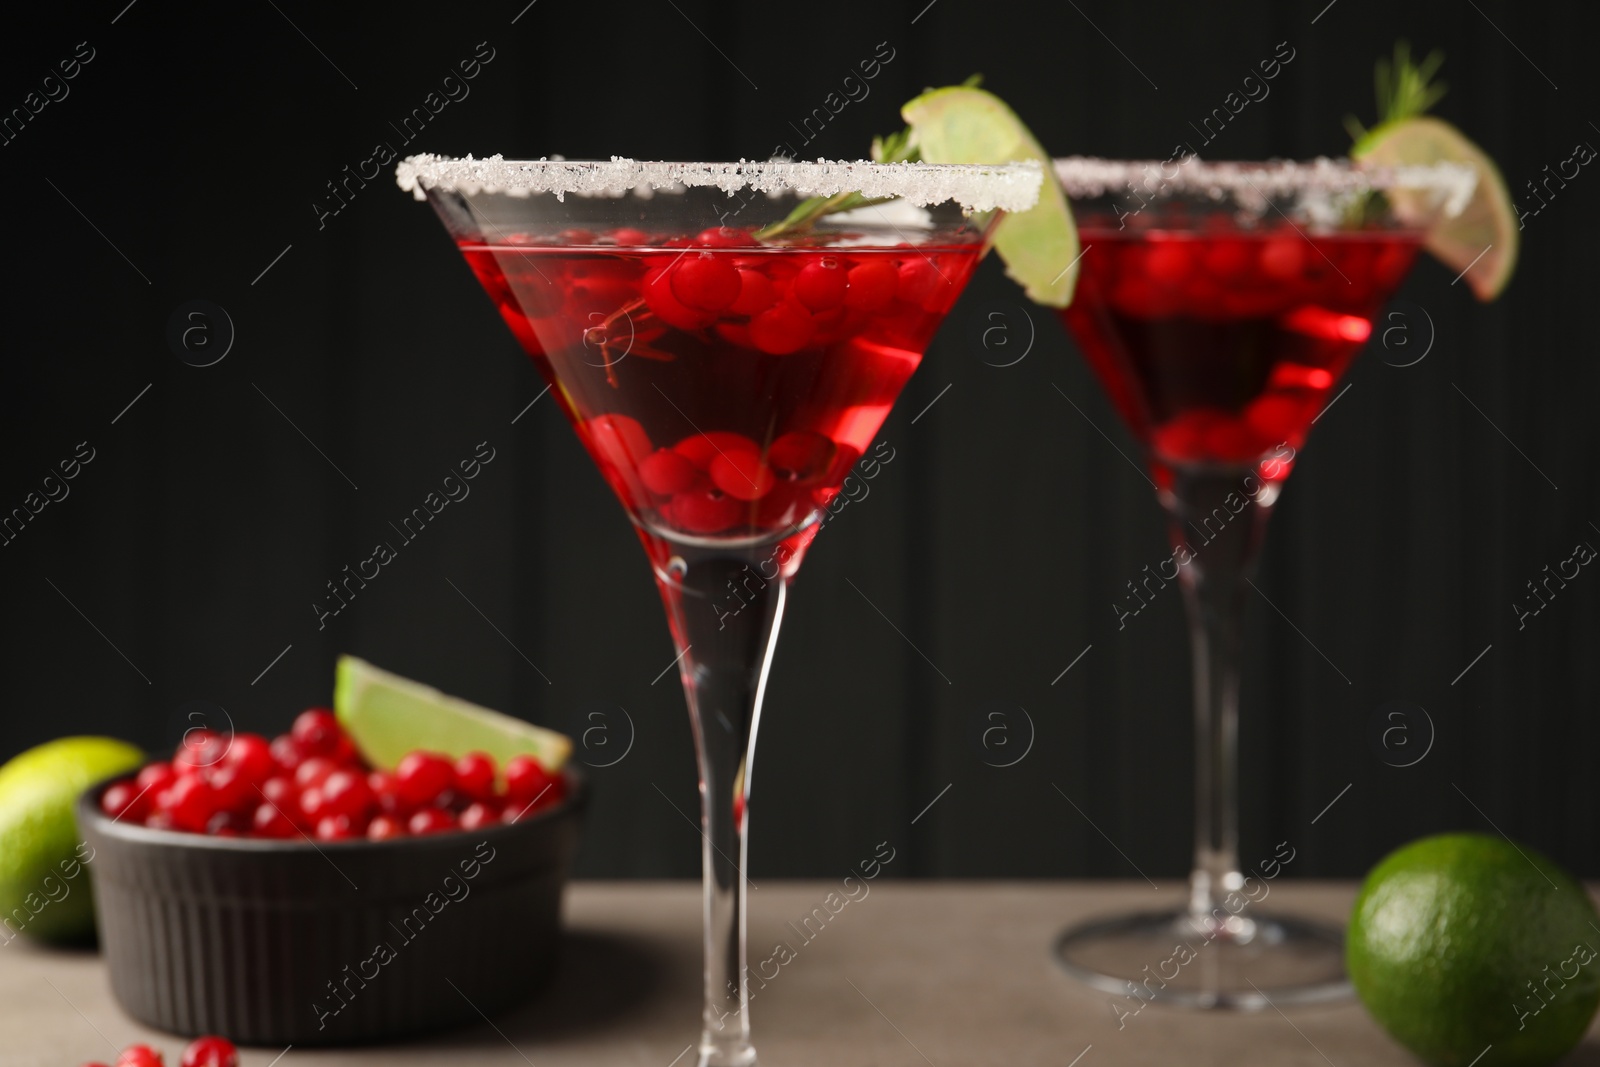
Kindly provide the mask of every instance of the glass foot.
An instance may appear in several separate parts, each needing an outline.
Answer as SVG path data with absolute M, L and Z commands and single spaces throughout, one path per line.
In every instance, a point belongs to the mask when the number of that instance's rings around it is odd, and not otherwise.
M 1151 1003 L 1197 1008 L 1244 1010 L 1336 1000 L 1352 994 L 1344 972 L 1342 931 L 1336 927 L 1290 917 L 1245 913 L 1220 921 L 1193 917 L 1187 910 L 1135 914 L 1087 922 L 1063 931 L 1054 945 L 1054 958 L 1071 976 L 1118 997 L 1113 1005 L 1121 1019 Z

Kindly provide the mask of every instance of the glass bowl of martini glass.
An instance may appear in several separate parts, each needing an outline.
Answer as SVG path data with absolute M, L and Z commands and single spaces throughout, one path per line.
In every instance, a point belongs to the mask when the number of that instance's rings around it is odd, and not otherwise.
M 1375 317 L 1406 276 L 1434 221 L 1460 213 L 1474 191 L 1474 171 L 1453 163 L 1371 170 L 1344 161 L 1209 163 L 1188 157 L 1163 161 L 1056 160 L 1055 170 L 1072 204 L 1083 244 L 1076 296 L 1061 316 L 1144 454 L 1147 470 L 1167 519 L 1172 558 L 1129 585 L 1128 615 L 1168 583 L 1181 586 L 1189 623 L 1196 727 L 1195 852 L 1188 903 L 1174 909 L 1098 919 L 1066 930 L 1055 944 L 1057 960 L 1074 976 L 1126 999 L 1118 1014 L 1138 1012 L 1146 1002 L 1240 1009 L 1328 999 L 1346 994 L 1340 929 L 1256 908 L 1296 853 L 1296 841 L 1284 841 L 1245 866 L 1238 847 L 1237 734 L 1241 619 L 1268 518 L 1313 423 L 1336 398 L 1338 381 L 1371 334 Z
M 640 537 L 667 612 L 696 746 L 702 807 L 705 969 L 701 1067 L 753 1064 L 745 980 L 745 858 L 754 751 L 760 708 L 790 582 L 852 465 L 876 448 L 874 436 L 983 253 L 999 213 L 1032 207 L 1044 174 L 1040 165 L 962 166 L 898 163 L 674 163 L 471 160 L 416 157 L 399 166 L 399 185 L 430 203 L 506 323 L 529 354 Z

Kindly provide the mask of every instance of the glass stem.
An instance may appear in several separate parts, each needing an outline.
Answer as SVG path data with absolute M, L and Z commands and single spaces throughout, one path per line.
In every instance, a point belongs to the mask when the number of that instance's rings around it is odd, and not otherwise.
M 1222 897 L 1244 885 L 1238 860 L 1237 761 L 1237 730 L 1241 624 L 1247 580 L 1253 574 L 1267 519 L 1278 492 L 1276 484 L 1267 485 L 1248 470 L 1175 470 L 1171 491 L 1162 494 L 1186 605 L 1192 649 L 1196 737 L 1195 859 L 1191 879 L 1190 914 L 1199 927 L 1212 928 L 1232 913 L 1213 917 Z
M 747 810 L 761 701 L 780 626 L 787 585 L 767 548 L 680 551 L 657 578 L 680 657 L 679 665 L 690 713 L 699 771 L 704 889 L 705 1004 L 699 1067 L 750 1067 L 757 1059 L 749 1040 L 746 977 L 746 908 Z

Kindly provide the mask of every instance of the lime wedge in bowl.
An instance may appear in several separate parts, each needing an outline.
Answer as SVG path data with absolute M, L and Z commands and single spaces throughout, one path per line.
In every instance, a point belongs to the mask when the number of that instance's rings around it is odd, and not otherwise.
M 1401 221 L 1416 221 L 1429 229 L 1424 247 L 1451 270 L 1462 274 L 1476 297 L 1485 302 L 1495 299 L 1506 287 L 1515 268 L 1519 247 L 1519 228 L 1516 212 L 1499 169 L 1488 155 L 1447 121 L 1423 115 L 1387 121 L 1363 136 L 1351 150 L 1352 159 L 1364 164 L 1399 167 L 1447 162 L 1468 165 L 1477 172 L 1478 182 L 1470 200 L 1460 213 L 1444 219 L 1418 194 L 1395 189 L 1387 194 Z
M 1050 174 L 1051 158 L 1013 111 L 997 96 L 976 87 L 956 86 L 927 91 L 902 107 L 902 115 L 912 129 L 911 143 L 927 162 L 953 164 L 999 164 L 1037 159 Z M 1034 208 L 1004 217 L 995 230 L 993 245 L 1005 263 L 1008 275 L 1022 286 L 1031 300 L 1043 305 L 1062 308 L 1071 302 L 1077 274 L 1078 238 L 1066 198 L 1058 183 L 1046 179 Z
M 551 773 L 561 767 L 570 756 L 572 743 L 565 735 L 439 692 L 435 689 L 384 670 L 353 656 L 341 656 L 337 662 L 334 703 L 336 717 L 369 762 L 380 769 L 392 770 L 406 754 L 421 749 L 457 758 L 475 750 L 492 756 L 501 769 L 515 756 L 530 755 Z

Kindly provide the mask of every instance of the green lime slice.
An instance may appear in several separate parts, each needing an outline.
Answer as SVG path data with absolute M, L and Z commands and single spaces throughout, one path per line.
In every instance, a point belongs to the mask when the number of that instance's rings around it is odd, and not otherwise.
M 560 769 L 571 753 L 571 740 L 564 735 L 439 692 L 435 689 L 381 669 L 353 656 L 341 656 L 337 663 L 334 703 L 336 716 L 368 761 L 378 768 L 392 770 L 406 754 L 420 749 L 457 757 L 477 750 L 492 756 L 501 768 L 517 755 L 533 755 L 546 770 Z
M 72 806 L 81 792 L 94 783 L 136 769 L 145 759 L 139 749 L 125 742 L 103 737 L 69 737 L 43 744 L 18 755 L 0 767 L 0 919 L 0 944 L 7 943 L 19 931 L 54 943 L 86 940 L 96 929 L 88 876 L 81 865 L 93 856 L 78 832 Z
M 1401 219 L 1429 220 L 1429 232 L 1424 246 L 1450 270 L 1463 274 L 1478 300 L 1492 301 L 1504 290 L 1514 270 L 1519 250 L 1519 225 L 1503 176 L 1491 158 L 1450 123 L 1428 115 L 1385 122 L 1366 134 L 1351 150 L 1355 160 L 1386 166 L 1424 165 L 1441 162 L 1463 163 L 1477 170 L 1478 184 L 1466 208 L 1454 218 L 1436 219 L 1432 207 L 1422 204 L 1421 195 L 1390 191 L 1389 198 Z
M 904 105 L 901 113 L 912 129 L 912 142 L 927 162 L 959 164 L 997 164 L 1036 159 L 1045 168 L 1046 178 L 1035 206 L 1024 212 L 1005 216 L 996 228 L 993 245 L 1006 265 L 1007 274 L 1022 286 L 1033 302 L 1060 308 L 1071 302 L 1077 276 L 1078 238 L 1066 198 L 1058 183 L 1050 178 L 1051 158 L 1013 111 L 999 97 L 978 88 L 958 86 L 931 90 Z

